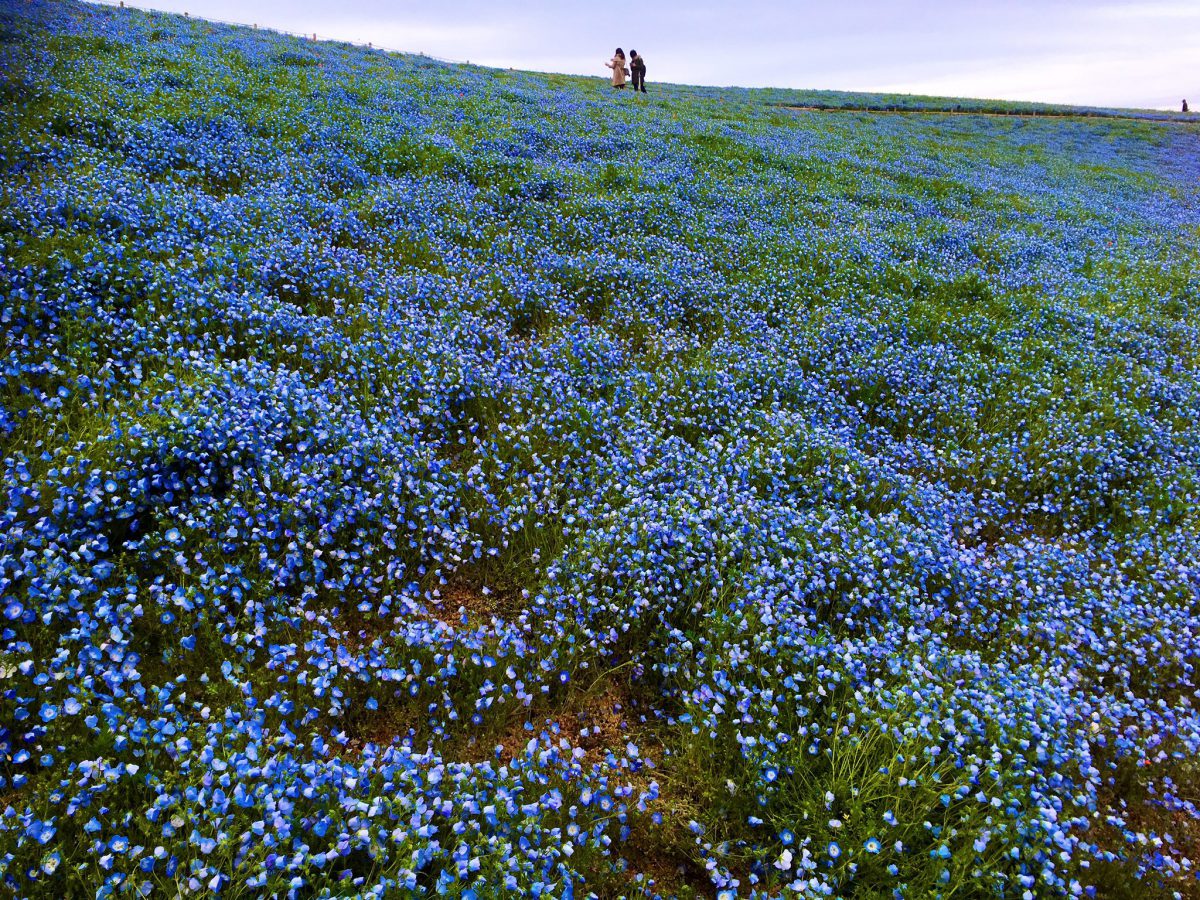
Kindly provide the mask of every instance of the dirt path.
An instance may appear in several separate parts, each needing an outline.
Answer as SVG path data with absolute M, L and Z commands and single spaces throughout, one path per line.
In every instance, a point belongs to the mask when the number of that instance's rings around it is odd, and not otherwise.
M 1039 111 L 1005 112 L 976 110 L 920 109 L 804 106 L 782 105 L 782 109 L 801 112 L 836 113 L 864 113 L 890 115 L 933 115 L 1008 118 L 1048 118 L 1099 119 L 1104 120 L 1115 119 L 1160 124 L 1193 125 L 1200 123 L 1200 118 L 1181 118 L 1165 114 L 1158 116 L 1152 114 L 1143 116 L 1115 113 L 1062 112 Z

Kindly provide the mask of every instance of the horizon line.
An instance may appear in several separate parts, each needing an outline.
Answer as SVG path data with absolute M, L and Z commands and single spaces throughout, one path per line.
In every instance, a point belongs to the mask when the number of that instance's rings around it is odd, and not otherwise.
M 157 9 L 124 0 L 78 0 L 84 4 L 199 21 L 217 25 L 267 31 L 312 43 L 331 43 L 346 44 L 370 51 L 431 59 L 448 65 L 471 66 L 484 69 L 542 75 L 552 75 L 606 82 L 606 76 L 535 68 L 522 68 L 439 56 L 422 51 L 377 45 L 369 41 L 293 31 L 276 25 L 240 22 Z M 791 91 L 802 93 L 851 94 L 865 97 L 880 96 L 906 97 L 950 101 L 996 102 L 1096 112 L 1115 111 L 1144 113 L 1148 112 L 1184 115 L 1175 107 L 1141 107 L 992 97 L 914 93 L 882 89 L 850 89 L 830 87 L 792 87 L 773 85 L 712 84 L 662 81 L 655 83 L 675 88 L 699 88 L 719 90 L 762 91 Z

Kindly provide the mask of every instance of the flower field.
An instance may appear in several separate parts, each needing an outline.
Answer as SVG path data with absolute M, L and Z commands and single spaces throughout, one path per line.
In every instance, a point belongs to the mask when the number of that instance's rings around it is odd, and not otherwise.
M 795 111 L 806 95 L 652 85 L 647 97 L 611 93 L 601 80 L 492 70 L 65 0 L 0 6 L 0 896 L 556 897 L 1151 898 L 1200 897 L 1200 125 L 1132 118 L 1034 118 Z

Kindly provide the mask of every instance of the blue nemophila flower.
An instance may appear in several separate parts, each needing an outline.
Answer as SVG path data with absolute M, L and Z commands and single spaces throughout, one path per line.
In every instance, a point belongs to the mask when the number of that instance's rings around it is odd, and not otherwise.
M 868 839 L 864 843 L 864 848 L 868 853 L 875 854 L 879 853 L 881 848 L 881 844 L 879 840 L 873 837 Z
M 827 855 L 832 859 L 836 859 L 840 857 L 842 852 L 840 847 L 837 842 L 830 842 L 827 847 Z
M 32 839 L 38 844 L 43 846 L 50 843 L 57 833 L 57 830 L 52 823 L 52 821 L 43 821 L 39 819 L 33 819 L 25 829 L 25 834 Z

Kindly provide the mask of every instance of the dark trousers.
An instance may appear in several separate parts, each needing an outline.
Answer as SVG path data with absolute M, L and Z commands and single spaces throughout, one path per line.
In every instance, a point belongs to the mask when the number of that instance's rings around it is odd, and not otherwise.
M 635 91 L 639 90 L 644 93 L 646 92 L 645 87 L 645 71 L 634 67 L 631 71 L 632 77 L 632 86 Z

